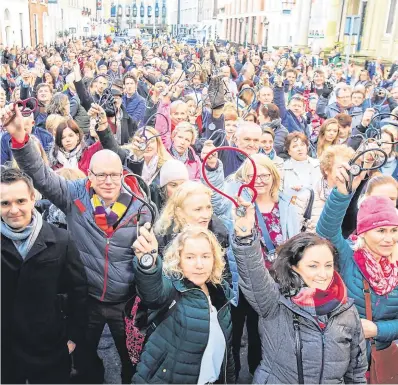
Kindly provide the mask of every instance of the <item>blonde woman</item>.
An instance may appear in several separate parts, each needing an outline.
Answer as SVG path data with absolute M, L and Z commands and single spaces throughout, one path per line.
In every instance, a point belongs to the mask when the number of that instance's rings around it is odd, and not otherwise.
M 15 88 L 12 93 L 10 102 L 15 102 L 19 100 L 20 100 L 20 91 L 21 91 L 20 87 L 15 87 Z M 0 105 L 1 107 L 1 102 Z
M 187 122 L 182 122 L 177 125 L 172 133 L 171 138 L 171 146 L 169 151 L 173 158 L 179 160 L 185 164 L 189 172 L 189 176 L 191 180 L 197 180 L 200 178 L 201 160 L 196 154 L 192 146 L 195 142 L 197 138 L 197 132 L 194 126 Z
M 319 134 L 317 140 L 315 144 L 317 149 L 317 157 L 319 158 L 325 150 L 327 148 L 338 143 L 339 133 L 339 125 L 337 119 L 332 118 L 324 121 L 320 128 Z
M 176 235 L 187 225 L 198 225 L 210 230 L 216 234 L 221 244 L 226 247 L 228 243 L 228 231 L 219 219 L 213 215 L 213 210 L 211 202 L 212 191 L 206 186 L 199 182 L 193 181 L 187 181 L 177 188 L 173 195 L 168 200 L 158 220 L 155 225 L 155 230 L 161 249 L 165 248 Z
M 280 192 L 281 179 L 278 171 L 272 160 L 266 154 L 253 154 L 252 158 L 256 166 L 257 174 L 255 185 L 258 195 L 255 202 L 256 210 L 256 226 L 261 236 L 262 253 L 265 265 L 270 268 L 274 259 L 275 249 L 288 239 L 299 233 L 299 219 L 295 207 L 290 204 L 290 198 Z M 249 345 L 248 354 L 249 371 L 253 374 L 261 359 L 261 347 L 258 332 L 258 316 L 239 290 L 235 295 L 239 300 L 237 307 L 232 309 L 233 329 L 233 352 L 236 369 L 236 376 L 238 376 L 240 368 L 240 349 L 244 326 L 246 321 Z M 219 159 L 217 166 L 210 171 L 208 166 L 207 174 L 212 184 L 216 186 L 232 197 L 236 196 L 241 185 L 250 182 L 253 177 L 253 167 L 250 161 L 246 160 L 234 175 L 233 173 L 224 183 L 223 165 Z M 233 203 L 217 194 L 213 195 L 213 206 L 216 214 L 224 223 L 232 234 L 234 225 L 231 213 Z M 233 255 L 229 262 L 233 278 L 237 273 L 236 266 Z M 248 191 L 244 191 L 241 198 L 250 202 L 251 197 Z M 205 146 L 204 151 L 210 150 Z
M 235 384 L 233 359 L 231 349 L 232 332 L 231 309 L 232 292 L 227 282 L 222 278 L 225 264 L 222 249 L 213 233 L 203 226 L 190 226 L 184 228 L 174 239 L 161 259 L 156 237 L 144 227 L 141 228 L 141 234 L 133 245 L 137 258 L 134 259 L 135 281 L 141 300 L 150 309 L 156 310 L 165 306 L 170 307 L 167 316 L 151 335 L 145 345 L 137 371 L 133 378 L 133 383 L 158 383 L 171 384 L 176 383 L 195 384 L 218 383 Z
M 62 123 L 68 120 L 63 116 L 56 114 L 49 114 L 47 118 L 45 123 L 45 127 L 48 132 L 49 132 L 54 136 L 55 136 L 55 132 L 58 126 Z

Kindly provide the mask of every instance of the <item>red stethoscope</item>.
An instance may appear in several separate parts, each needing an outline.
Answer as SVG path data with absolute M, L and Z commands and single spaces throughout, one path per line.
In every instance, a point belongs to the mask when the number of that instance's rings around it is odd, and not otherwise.
M 14 120 L 16 116 L 15 109 L 16 107 L 20 109 L 22 116 L 27 117 L 29 116 L 37 110 L 38 106 L 38 100 L 35 98 L 31 97 L 26 99 L 17 101 L 12 103 L 13 105 L 12 111 L 13 113 L 12 117 L 2 124 L 4 128 Z
M 255 187 L 255 183 L 257 175 L 257 171 L 255 163 L 253 159 L 244 151 L 234 147 L 226 146 L 215 148 L 208 153 L 203 160 L 202 167 L 202 174 L 205 181 L 209 187 L 213 190 L 226 198 L 232 202 L 236 208 L 236 215 L 243 218 L 246 214 L 246 207 L 239 204 L 237 200 L 227 194 L 214 186 L 210 182 L 206 174 L 206 170 L 205 165 L 210 156 L 219 151 L 232 151 L 237 152 L 246 156 L 250 161 L 253 167 L 253 175 L 251 180 L 249 183 L 243 184 L 239 187 L 237 198 L 241 197 L 243 190 L 247 189 L 251 190 L 253 194 L 251 199 L 251 203 L 254 203 L 258 195 L 257 191 Z

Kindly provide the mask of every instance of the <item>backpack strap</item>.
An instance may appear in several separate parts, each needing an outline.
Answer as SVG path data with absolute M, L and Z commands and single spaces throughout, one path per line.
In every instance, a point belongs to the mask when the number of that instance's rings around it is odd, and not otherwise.
M 177 306 L 176 306 L 178 302 L 181 298 L 182 296 L 181 294 L 177 289 L 173 300 L 169 306 L 159 312 L 150 323 L 148 326 L 146 333 L 147 338 L 154 332 L 157 327 L 175 311 Z

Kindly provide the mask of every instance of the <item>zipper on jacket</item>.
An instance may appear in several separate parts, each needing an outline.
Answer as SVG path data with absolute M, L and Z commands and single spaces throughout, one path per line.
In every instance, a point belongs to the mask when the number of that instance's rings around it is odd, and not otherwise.
M 225 355 L 224 374 L 224 384 L 227 384 L 227 380 L 226 376 L 227 372 L 228 354 L 228 350 L 227 341 L 224 330 L 221 327 L 221 329 L 223 333 L 226 345 L 225 351 Z M 219 314 L 222 309 L 228 305 L 231 301 L 232 300 L 229 300 L 218 310 L 217 315 L 218 322 L 220 321 L 219 318 Z M 231 321 L 232 323 L 232 320 Z
M 106 240 L 105 255 L 105 261 L 104 274 L 104 278 L 103 291 L 100 300 L 103 301 L 105 296 L 107 286 L 108 274 L 109 262 L 109 258 L 108 254 L 109 250 L 110 238 L 107 238 Z
M 323 378 L 324 368 L 324 364 L 325 346 L 325 337 L 323 329 L 321 332 L 322 340 L 322 348 L 321 365 L 321 372 L 320 377 L 319 384 L 322 384 Z
M 106 238 L 105 257 L 104 278 L 103 291 L 101 296 L 100 301 L 103 301 L 106 293 L 107 283 L 108 278 L 109 260 L 109 256 L 108 256 L 110 244 L 110 240 L 113 236 L 117 230 L 134 218 L 138 214 L 134 214 L 119 224 L 114 230 L 109 237 Z
M 226 378 L 227 366 L 227 341 L 224 330 L 221 327 L 222 333 L 223 331 L 224 339 L 226 344 L 225 353 L 225 357 L 224 376 L 224 381 L 225 385 L 227 382 Z M 188 291 L 197 290 L 203 293 L 208 304 L 209 325 L 209 329 L 210 327 L 210 305 L 206 294 L 200 289 L 192 288 L 194 289 L 189 289 L 181 291 L 181 293 L 188 292 Z M 217 312 L 217 318 L 219 322 L 219 320 L 218 316 L 220 311 L 232 301 L 228 300 Z M 207 337 L 206 346 L 207 348 L 210 332 Z M 202 357 L 203 359 L 203 354 Z M 221 369 L 222 371 L 222 366 Z

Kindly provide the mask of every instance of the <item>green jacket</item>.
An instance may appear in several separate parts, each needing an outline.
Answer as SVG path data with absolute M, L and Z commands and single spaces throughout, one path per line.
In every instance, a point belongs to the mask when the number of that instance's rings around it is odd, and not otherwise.
M 210 313 L 208 301 L 204 292 L 187 279 L 179 280 L 172 280 L 162 275 L 162 258 L 157 258 L 156 265 L 151 269 L 146 271 L 141 269 L 134 258 L 134 267 L 137 291 L 141 299 L 150 309 L 158 309 L 172 303 L 174 299 L 178 298 L 175 310 L 153 332 L 146 343 L 136 373 L 133 378 L 133 383 L 151 384 L 156 383 L 170 384 L 174 383 L 197 384 L 200 372 L 202 357 L 208 342 Z M 212 303 L 218 311 L 218 319 L 226 340 L 226 351 L 218 383 L 235 383 L 234 364 L 232 353 L 232 326 L 230 306 L 234 294 L 225 280 L 221 285 L 208 285 Z

